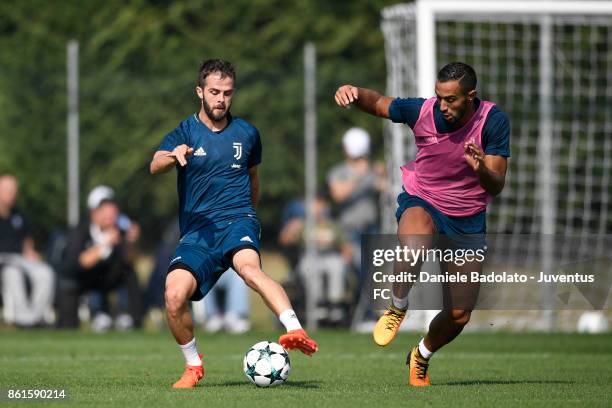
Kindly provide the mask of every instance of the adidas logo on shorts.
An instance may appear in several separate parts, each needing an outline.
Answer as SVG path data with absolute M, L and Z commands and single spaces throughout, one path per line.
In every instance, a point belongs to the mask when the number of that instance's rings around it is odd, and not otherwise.
M 248 236 L 246 236 L 242 238 L 241 237 L 240 241 L 245 242 L 249 242 L 253 243 L 252 239 Z

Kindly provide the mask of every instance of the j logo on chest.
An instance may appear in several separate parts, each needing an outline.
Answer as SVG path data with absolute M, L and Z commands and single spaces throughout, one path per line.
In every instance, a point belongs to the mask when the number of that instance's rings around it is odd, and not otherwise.
M 240 142 L 234 142 L 232 143 L 233 147 L 233 153 L 234 151 L 233 158 L 236 160 L 240 160 L 242 156 L 242 143 Z M 234 169 L 239 169 L 242 167 L 241 164 L 237 163 L 233 163 L 230 167 Z
M 242 156 L 242 143 L 240 142 L 234 142 L 233 145 L 234 152 L 234 156 L 233 157 L 237 160 L 239 160 Z

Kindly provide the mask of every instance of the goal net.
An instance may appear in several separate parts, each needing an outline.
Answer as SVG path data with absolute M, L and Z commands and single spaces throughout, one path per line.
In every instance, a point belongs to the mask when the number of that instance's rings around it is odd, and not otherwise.
M 418 1 L 414 4 L 401 4 L 383 9 L 382 20 L 387 66 L 387 95 L 432 97 L 436 71 L 447 62 L 464 61 L 473 66 L 478 74 L 478 93 L 481 98 L 493 101 L 508 114 L 511 122 L 511 153 L 504 191 L 488 207 L 487 231 L 492 244 L 503 248 L 508 259 L 539 262 L 544 270 L 563 263 L 569 264 L 578 259 L 608 257 L 612 248 L 606 246 L 606 234 L 612 234 L 612 7 L 611 2 L 553 2 L 532 1 L 482 2 Z M 416 150 L 410 128 L 404 125 L 385 123 L 386 157 L 394 189 L 385 200 L 384 225 L 388 232 L 394 231 L 395 196 L 402 186 L 398 166 L 414 158 Z M 540 320 L 542 329 L 571 329 L 572 322 L 562 321 L 557 313 L 540 312 L 532 315 Z M 553 292 L 541 294 L 542 309 L 552 309 Z M 521 297 L 522 293 L 508 293 L 504 296 Z

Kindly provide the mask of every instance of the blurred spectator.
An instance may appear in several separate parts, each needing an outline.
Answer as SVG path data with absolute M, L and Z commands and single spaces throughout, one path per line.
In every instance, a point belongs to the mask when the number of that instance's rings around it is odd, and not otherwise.
M 303 249 L 299 241 L 299 232 L 302 228 L 305 217 L 305 207 L 304 200 L 300 199 L 294 199 L 286 205 L 283 210 L 281 219 L 282 225 L 279 234 L 279 244 L 283 247 L 283 251 L 290 265 L 291 270 L 295 271 L 302 254 Z
M 230 268 L 223 274 L 204 299 L 206 314 L 206 330 L 210 332 L 216 332 L 223 329 L 230 333 L 237 334 L 246 332 L 250 329 L 249 312 L 249 292 L 247 287 L 243 280 L 238 276 L 234 270 Z M 220 292 L 224 292 L 224 300 L 223 305 L 220 305 Z
M 110 309 L 108 295 L 98 290 L 92 290 L 89 294 L 89 306 L 90 314 L 94 317 L 91 324 L 93 331 L 105 331 L 109 329 L 113 323 L 109 313 Z M 116 318 L 114 324 L 116 329 L 121 330 L 128 330 L 134 327 L 134 320 L 129 313 L 125 313 L 129 308 L 129 293 L 125 285 L 121 285 L 116 291 L 119 311 L 123 311 Z M 129 245 L 129 249 L 133 250 L 140 237 L 140 227 L 138 223 L 134 222 L 126 215 L 120 212 L 117 221 L 117 226 L 120 232 L 125 238 Z M 87 205 L 90 211 L 94 209 L 104 200 L 115 200 L 115 195 L 114 190 L 107 186 L 101 185 L 94 188 L 88 196 Z M 135 258 L 131 253 L 130 257 Z
M 281 228 L 279 232 L 278 241 L 282 248 L 283 253 L 289 264 L 289 273 L 286 280 L 282 284 L 290 300 L 297 315 L 305 315 L 305 290 L 299 275 L 298 266 L 300 260 L 304 249 L 300 239 L 300 232 L 303 227 L 305 216 L 305 207 L 303 199 L 294 199 L 284 207 L 281 218 Z
M 169 264 L 180 237 L 178 219 L 174 219 L 164 230 L 161 240 L 157 246 L 155 253 L 155 259 L 153 269 L 149 277 L 145 294 L 145 306 L 148 318 L 155 328 L 161 329 L 164 323 L 164 315 L 165 301 L 164 297 L 165 287 L 165 282 Z
M 299 242 L 302 249 L 302 255 L 297 268 L 304 286 L 308 289 L 307 294 L 316 298 L 312 302 L 317 305 L 317 320 L 323 320 L 332 325 L 341 324 L 345 316 L 343 304 L 346 296 L 346 269 L 352 258 L 352 251 L 348 240 L 338 225 L 334 223 L 330 216 L 329 203 L 323 198 L 318 196 L 314 203 L 315 226 L 314 231 L 314 238 L 317 251 L 315 260 L 310 263 L 304 253 L 306 236 L 303 220 L 295 218 L 282 234 L 283 242 L 288 243 Z
M 54 289 L 54 274 L 52 269 L 42 261 L 40 255 L 35 249 L 33 240 L 29 234 L 26 224 L 22 216 L 14 207 L 18 194 L 18 183 L 16 178 L 9 174 L 0 174 L 0 264 L 4 320 L 20 327 L 33 327 L 45 323 L 45 315 L 51 311 Z
M 79 296 L 85 293 L 91 293 L 90 303 L 92 318 L 92 330 L 101 331 L 111 328 L 112 320 L 109 311 L 106 298 L 111 291 L 118 290 L 119 314 L 115 320 L 116 328 L 125 329 L 141 325 L 142 313 L 142 300 L 137 278 L 133 267 L 134 245 L 140 234 L 138 226 L 120 215 L 119 208 L 114 199 L 114 192 L 109 187 L 100 186 L 92 190 L 88 198 L 89 219 L 70 232 L 67 242 L 58 288 L 58 327 L 66 328 L 78 326 L 78 312 Z
M 357 282 L 356 301 L 360 293 L 364 282 L 364 278 L 361 273 L 361 234 L 376 233 L 378 228 L 378 194 L 384 187 L 384 166 L 372 166 L 369 159 L 370 149 L 370 136 L 363 128 L 354 127 L 346 131 L 342 140 L 345 156 L 345 161 L 335 166 L 329 171 L 327 179 L 331 196 L 338 209 L 338 221 L 341 228 L 351 241 L 353 248 L 352 266 L 357 275 Z

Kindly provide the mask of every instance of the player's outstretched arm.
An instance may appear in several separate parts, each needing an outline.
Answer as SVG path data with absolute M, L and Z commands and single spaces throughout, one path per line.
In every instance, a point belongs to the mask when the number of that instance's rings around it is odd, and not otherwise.
M 356 105 L 360 110 L 382 118 L 389 118 L 389 107 L 393 99 L 393 98 L 379 94 L 378 92 L 370 89 L 357 87 L 350 85 L 344 85 L 339 87 L 335 94 L 335 100 L 339 107 L 348 108 L 352 104 Z
M 157 174 L 166 172 L 174 168 L 177 163 L 183 167 L 187 164 L 187 159 L 193 152 L 193 148 L 192 148 L 184 144 L 178 146 L 172 151 L 167 151 L 161 150 L 156 152 L 150 164 L 150 174 Z

